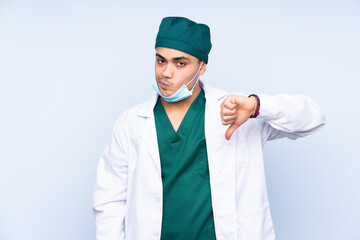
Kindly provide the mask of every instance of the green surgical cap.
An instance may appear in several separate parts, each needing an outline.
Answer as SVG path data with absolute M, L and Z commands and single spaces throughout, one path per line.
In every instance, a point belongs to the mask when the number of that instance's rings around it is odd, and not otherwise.
M 160 47 L 165 47 L 175 49 L 184 52 L 197 58 L 206 63 L 208 63 L 208 55 L 211 49 L 212 45 L 210 39 L 210 30 L 208 26 L 204 24 L 200 24 L 193 21 L 187 18 L 181 17 L 166 17 L 162 19 L 156 39 L 155 48 Z

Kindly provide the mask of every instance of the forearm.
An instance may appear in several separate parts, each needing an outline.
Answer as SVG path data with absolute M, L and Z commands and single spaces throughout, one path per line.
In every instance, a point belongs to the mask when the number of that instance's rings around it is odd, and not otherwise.
M 259 97 L 261 101 L 261 105 L 260 114 L 256 117 L 263 120 L 266 123 L 263 130 L 264 137 L 269 140 L 281 137 L 287 137 L 291 139 L 294 139 L 308 135 L 321 128 L 325 123 L 325 118 L 320 109 L 310 98 L 302 95 L 296 95 L 292 96 L 283 94 L 272 96 L 260 94 Z

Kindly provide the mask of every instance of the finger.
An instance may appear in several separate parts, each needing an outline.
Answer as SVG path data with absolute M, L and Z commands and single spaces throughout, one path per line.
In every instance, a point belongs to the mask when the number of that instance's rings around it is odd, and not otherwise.
M 225 102 L 223 106 L 224 106 L 225 109 L 232 110 L 236 108 L 236 104 L 229 102 Z
M 236 117 L 236 114 L 235 114 L 228 116 L 224 116 L 221 112 L 220 114 L 221 120 L 223 125 L 228 125 L 235 121 Z
M 234 123 L 236 121 L 232 120 L 226 121 L 222 120 L 222 123 L 224 126 L 229 125 Z
M 225 133 L 225 138 L 228 140 L 230 140 L 231 137 L 234 132 L 234 131 L 240 126 L 236 124 L 234 124 L 230 125 L 230 126 Z
M 221 121 L 223 125 L 227 125 L 231 124 L 235 121 L 235 117 L 233 118 L 225 116 L 221 116 Z
M 226 108 L 222 108 L 221 110 L 221 114 L 224 116 L 228 116 L 235 115 L 236 113 L 236 108 L 235 108 L 231 110 L 230 110 Z
M 236 117 L 236 115 L 231 115 L 233 116 L 222 116 L 222 120 L 225 122 L 229 122 L 234 120 Z
M 223 102 L 222 104 L 224 108 L 229 109 L 227 110 L 232 110 L 236 107 L 236 103 L 234 99 L 230 96 L 231 97 L 226 98 Z

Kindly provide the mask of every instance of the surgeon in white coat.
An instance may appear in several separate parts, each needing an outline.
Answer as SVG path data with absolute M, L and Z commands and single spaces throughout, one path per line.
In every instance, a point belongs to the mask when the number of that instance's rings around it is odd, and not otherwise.
M 319 108 L 310 98 L 301 95 L 291 96 L 283 94 L 272 96 L 261 94 L 239 95 L 233 94 L 211 87 L 200 81 L 199 77 L 205 73 L 211 48 L 210 29 L 204 24 L 200 24 L 183 17 L 166 17 L 161 22 L 155 43 L 156 55 L 155 71 L 156 77 L 152 84 L 156 92 L 150 100 L 127 110 L 116 121 L 111 139 L 99 161 L 93 199 L 93 209 L 96 219 L 96 240 L 103 240 L 201 240 L 205 239 L 230 240 L 273 240 L 275 237 L 267 194 L 262 149 L 266 141 L 285 137 L 293 139 L 311 134 L 321 128 L 326 122 Z

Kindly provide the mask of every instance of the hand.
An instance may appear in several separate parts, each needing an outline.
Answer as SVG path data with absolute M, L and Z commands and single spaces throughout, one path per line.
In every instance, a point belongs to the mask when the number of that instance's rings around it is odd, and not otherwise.
M 249 97 L 237 95 L 229 95 L 222 103 L 220 107 L 221 109 L 220 114 L 221 112 L 221 120 L 223 125 L 230 125 L 225 134 L 225 138 L 228 140 L 230 139 L 234 131 L 250 118 L 253 114 L 257 106 L 257 101 L 255 97 Z

